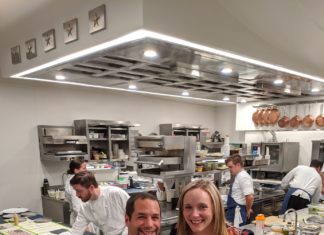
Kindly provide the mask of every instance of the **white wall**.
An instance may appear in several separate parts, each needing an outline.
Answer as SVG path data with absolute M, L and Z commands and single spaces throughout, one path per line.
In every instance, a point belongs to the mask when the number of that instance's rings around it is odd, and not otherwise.
M 73 120 L 78 119 L 126 120 L 136 123 L 140 123 L 139 131 L 143 134 L 147 134 L 151 132 L 158 132 L 158 123 L 198 123 L 213 130 L 218 129 L 216 118 L 216 108 L 212 106 L 207 106 L 162 99 L 146 96 L 127 93 L 116 93 L 106 90 L 27 81 L 12 81 L 2 78 L 0 82 L 0 107 L 1 111 L 0 138 L 0 147 L 1 151 L 0 162 L 1 169 L 0 174 L 0 192 L 1 196 L 0 205 L 0 210 L 7 208 L 20 206 L 29 208 L 34 211 L 41 212 L 41 198 L 40 189 L 44 177 L 47 177 L 52 185 L 61 183 L 61 174 L 67 170 L 67 162 L 53 162 L 44 164 L 40 161 L 37 132 L 37 125 L 73 125 Z

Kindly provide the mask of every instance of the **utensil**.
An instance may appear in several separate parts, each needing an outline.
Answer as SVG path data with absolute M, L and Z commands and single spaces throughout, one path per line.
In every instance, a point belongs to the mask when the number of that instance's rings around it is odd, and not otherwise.
M 278 125 L 280 128 L 285 128 L 289 123 L 289 117 L 286 116 L 286 107 L 284 107 L 284 114 L 280 120 L 279 118 Z
M 277 107 L 275 106 L 273 106 L 270 111 L 270 112 L 268 116 L 268 120 L 269 124 L 272 124 L 273 125 L 277 123 L 280 117 L 280 113 Z
M 310 128 L 313 124 L 314 122 L 314 118 L 310 113 L 310 103 L 308 106 L 308 114 L 306 115 L 306 105 L 305 106 L 305 114 L 306 116 L 304 117 L 302 121 L 302 126 L 306 128 Z
M 298 115 L 298 106 L 296 103 L 296 115 L 289 121 L 290 127 L 294 128 L 298 128 L 302 121 L 302 120 Z
M 259 125 L 258 118 L 258 114 L 259 116 L 260 109 L 258 108 L 252 115 L 252 120 L 255 125 Z
M 322 127 L 324 126 L 324 119 L 323 108 L 323 104 L 321 104 L 320 109 L 320 114 L 316 117 L 315 121 L 317 126 Z

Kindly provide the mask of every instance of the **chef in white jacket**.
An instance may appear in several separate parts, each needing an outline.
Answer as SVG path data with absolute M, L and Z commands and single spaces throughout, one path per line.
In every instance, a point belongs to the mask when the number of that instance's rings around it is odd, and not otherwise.
M 82 202 L 80 198 L 78 198 L 75 191 L 71 185 L 70 182 L 74 175 L 80 172 L 86 171 L 86 164 L 83 160 L 79 159 L 75 159 L 71 161 L 69 165 L 69 170 L 67 171 L 68 175 L 67 179 L 65 183 L 65 197 L 68 202 L 70 206 L 70 225 L 72 226 L 76 219 L 78 213 L 80 209 Z
M 128 231 L 125 225 L 125 211 L 126 205 L 129 195 L 123 190 L 117 187 L 109 186 L 103 189 L 99 187 L 94 175 L 90 172 L 85 171 L 77 174 L 71 179 L 70 183 L 76 192 L 76 195 L 84 202 L 82 204 L 75 222 L 72 227 L 71 232 L 72 235 L 82 235 L 87 227 L 88 223 L 93 223 L 102 231 L 104 235 L 114 235 L 127 234 Z

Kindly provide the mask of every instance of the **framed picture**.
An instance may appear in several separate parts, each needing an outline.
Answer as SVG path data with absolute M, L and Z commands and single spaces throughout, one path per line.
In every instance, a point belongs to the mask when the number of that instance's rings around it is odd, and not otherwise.
M 71 20 L 67 22 L 66 21 L 63 25 L 64 33 L 64 42 L 65 44 L 78 40 L 78 20 L 79 19 L 75 18 Z
M 89 33 L 91 34 L 97 32 L 106 28 L 106 16 L 105 14 L 106 10 L 105 5 L 101 5 L 101 6 L 89 11 Z
M 26 52 L 26 58 L 29 59 L 35 58 L 37 56 L 36 45 L 36 39 L 34 38 L 32 39 L 31 39 L 25 42 Z
M 43 38 L 44 51 L 47 52 L 51 50 L 55 49 L 55 29 L 50 29 L 52 30 L 49 30 L 42 34 Z
M 11 54 L 12 64 L 16 64 L 21 63 L 21 57 L 20 46 L 18 45 L 16 46 L 11 48 Z

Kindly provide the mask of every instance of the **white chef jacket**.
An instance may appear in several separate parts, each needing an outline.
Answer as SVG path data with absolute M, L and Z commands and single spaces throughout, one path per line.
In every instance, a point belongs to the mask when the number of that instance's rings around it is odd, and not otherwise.
M 245 196 L 252 194 L 254 194 L 253 183 L 251 176 L 244 170 L 242 170 L 236 175 L 232 186 L 232 193 L 231 195 L 235 202 L 241 205 L 246 205 L 246 201 Z
M 301 190 L 296 190 L 292 195 L 298 196 L 298 195 L 303 198 L 306 199 L 310 200 L 308 193 L 313 196 L 312 197 L 312 202 L 318 203 L 321 192 L 322 186 L 322 182 L 320 174 L 318 173 L 314 167 L 311 167 L 303 165 L 299 165 L 290 171 L 282 180 L 281 188 L 285 188 L 290 187 L 303 189 Z
M 114 235 L 125 234 L 127 235 L 128 231 L 125 225 L 125 215 L 126 203 L 129 197 L 129 195 L 123 190 L 117 187 L 109 186 L 103 189 L 100 189 L 100 194 L 97 200 L 90 200 L 82 204 L 79 212 L 75 222 L 72 227 L 71 232 L 72 235 L 82 235 L 86 228 L 89 223 L 91 222 L 97 226 L 105 235 Z
M 70 181 L 73 177 L 75 175 L 68 175 L 68 177 L 65 183 L 65 198 L 68 202 L 70 206 L 70 225 L 72 226 L 76 219 L 78 213 L 80 209 L 82 203 L 81 199 L 76 196 L 76 193 L 72 186 L 71 187 Z

